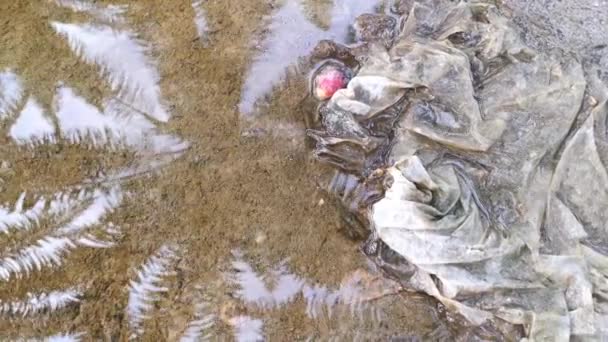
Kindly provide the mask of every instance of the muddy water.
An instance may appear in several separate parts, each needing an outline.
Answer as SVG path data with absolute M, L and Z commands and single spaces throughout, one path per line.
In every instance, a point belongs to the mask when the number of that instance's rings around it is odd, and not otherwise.
M 348 40 L 348 24 L 359 14 L 384 8 L 365 0 L 273 1 L 155 0 L 134 2 L 66 0 L 0 2 L 0 203 L 0 315 L 0 339 L 62 337 L 86 340 L 337 340 L 386 340 L 392 337 L 416 340 L 451 340 L 472 335 L 490 338 L 499 333 L 471 331 L 426 297 L 404 292 L 395 284 L 380 276 L 359 251 L 360 243 L 347 238 L 339 213 L 322 188 L 330 171 L 313 160 L 304 135 L 308 64 L 303 59 L 320 39 Z
M 378 277 L 359 252 L 359 244 L 342 234 L 343 222 L 321 187 L 328 171 L 311 159 L 304 135 L 304 118 L 299 106 L 307 91 L 307 64 L 299 62 L 320 38 L 347 39 L 347 24 L 358 14 L 375 8 L 367 2 L 308 1 L 286 5 L 265 1 L 196 1 L 92 2 L 74 0 L 1 2 L 0 7 L 0 91 L 1 148 L 0 199 L 1 258 L 0 263 L 0 334 L 2 339 L 60 337 L 87 340 L 171 340 L 205 338 L 213 340 L 324 340 L 330 338 L 364 339 L 450 334 L 451 325 L 431 300 L 420 296 L 399 294 L 397 286 Z

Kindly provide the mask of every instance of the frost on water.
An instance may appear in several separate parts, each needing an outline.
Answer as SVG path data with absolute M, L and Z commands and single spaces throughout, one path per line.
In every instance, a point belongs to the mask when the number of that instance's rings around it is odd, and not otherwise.
M 303 298 L 306 304 L 306 315 L 313 319 L 320 318 L 325 311 L 330 317 L 335 308 L 346 308 L 349 313 L 354 316 L 363 314 L 365 309 L 367 309 L 365 301 L 367 288 L 360 283 L 361 277 L 358 273 L 345 281 L 336 289 L 332 289 L 326 286 L 311 282 L 299 276 L 289 272 L 285 263 L 280 263 L 264 273 L 256 272 L 252 266 L 242 258 L 239 253 L 235 253 L 236 257 L 232 264 L 233 271 L 227 275 L 227 279 L 235 288 L 235 294 L 244 304 L 258 308 L 267 309 L 275 309 L 291 303 L 299 297 Z M 379 316 L 374 311 L 373 316 Z
M 255 319 L 251 317 L 247 316 L 236 316 L 231 319 L 230 323 L 233 327 L 235 340 L 238 342 L 251 342 L 264 341 L 263 326 L 263 321 L 259 319 Z
M 195 25 L 198 37 L 203 44 L 206 45 L 208 44 L 208 36 L 209 30 L 207 21 L 207 17 L 205 9 L 203 7 L 204 0 L 194 0 L 192 3 L 193 10 L 195 15 L 194 20 Z
M 22 110 L 17 119 L 10 129 L 10 135 L 17 144 L 40 144 L 46 142 L 54 142 L 55 128 L 52 121 L 46 116 L 41 106 L 34 98 L 30 98 Z
M 123 20 L 123 16 L 126 11 L 127 7 L 126 5 L 111 5 L 103 6 L 93 1 L 81 0 L 54 0 L 55 4 L 70 9 L 75 12 L 86 13 L 101 21 L 111 23 L 120 22 Z
M 180 339 L 180 342 L 188 342 L 207 341 L 211 340 L 211 335 L 210 331 L 214 324 L 216 319 L 216 315 L 208 313 L 209 307 L 206 303 L 198 303 L 195 309 L 194 320 L 189 322 L 186 329 Z
M 123 195 L 118 186 L 107 191 L 94 190 L 92 197 L 92 202 L 82 211 L 78 214 L 67 224 L 58 229 L 58 233 L 64 235 L 72 234 L 80 232 L 85 229 L 98 224 L 102 221 L 102 219 L 115 210 L 121 203 L 123 199 Z
M 241 114 L 248 115 L 254 114 L 257 102 L 265 96 L 269 95 L 275 87 L 279 85 L 284 78 L 288 68 L 296 63 L 301 58 L 310 54 L 318 41 L 325 39 L 331 39 L 338 42 L 347 42 L 349 26 L 355 18 L 361 14 L 372 12 L 378 4 L 378 0 L 338 0 L 334 1 L 331 13 L 332 17 L 329 29 L 325 30 L 318 27 L 309 20 L 301 3 L 296 0 L 287 0 L 283 6 L 275 12 L 268 26 L 268 33 L 261 45 L 262 51 L 254 60 L 247 73 L 244 83 L 239 108 Z
M 143 329 L 142 324 L 154 306 L 154 303 L 160 299 L 159 294 L 166 293 L 169 289 L 162 284 L 165 278 L 173 274 L 171 267 L 176 257 L 175 247 L 164 245 L 141 266 L 137 273 L 137 279 L 130 281 L 128 302 L 126 311 L 131 333 L 130 339 L 136 338 L 143 333 Z
M 32 244 L 9 249 L 5 248 L 0 257 L 0 279 L 7 281 L 13 277 L 20 278 L 45 268 L 57 267 L 62 265 L 67 254 L 79 246 L 94 248 L 105 248 L 113 246 L 112 240 L 119 234 L 119 230 L 110 223 L 102 224 L 103 219 L 117 207 L 123 199 L 118 187 L 107 191 L 97 190 L 89 192 L 80 192 L 75 198 L 63 195 L 56 195 L 55 199 L 47 202 L 43 199 L 38 199 L 32 208 L 23 210 L 25 194 L 21 195 L 11 213 L 5 207 L 0 207 L 0 229 L 6 233 L 10 231 L 27 230 L 35 226 L 38 230 L 46 227 L 37 227 L 42 219 L 51 223 L 60 222 L 66 222 L 65 224 L 50 228 L 52 230 Z
M 185 143 L 176 137 L 158 133 L 155 125 L 140 113 L 135 111 L 115 100 L 107 100 L 102 111 L 89 103 L 82 97 L 76 94 L 72 88 L 63 86 L 58 89 L 55 101 L 56 113 L 58 119 L 62 137 L 71 143 L 76 144 L 90 142 L 93 147 L 100 148 L 104 147 L 112 149 L 117 149 L 124 146 L 136 150 L 144 150 L 154 153 L 171 153 L 181 151 L 187 147 Z
M 3 71 L 0 71 L 0 121 L 10 116 L 15 109 L 21 99 L 23 92 L 22 81 L 10 70 L 7 69 Z
M 87 63 L 99 65 L 103 76 L 107 78 L 112 89 L 118 93 L 118 98 L 138 110 L 161 122 L 167 122 L 170 116 L 161 102 L 161 98 L 158 73 L 147 56 L 147 48 L 135 36 L 132 32 L 124 30 L 116 30 L 108 26 L 85 24 L 72 24 L 53 22 L 52 26 L 58 34 L 66 38 L 72 50 Z
M 8 234 L 10 230 L 28 230 L 35 226 L 40 219 L 47 202 L 43 199 L 38 199 L 32 207 L 24 210 L 24 203 L 26 195 L 24 191 L 20 196 L 12 209 L 8 206 L 0 206 L 0 232 Z
M 58 237 L 48 236 L 38 240 L 35 244 L 31 245 L 10 254 L 12 255 L 0 259 L 0 278 L 6 281 L 13 276 L 20 277 L 29 275 L 34 270 L 39 271 L 44 267 L 60 266 L 63 262 L 63 256 L 67 253 L 69 249 L 75 248 L 75 244 L 69 238 L 63 237 Z
M 36 294 L 28 293 L 26 299 L 14 301 L 4 301 L 0 300 L 0 314 L 5 315 L 26 317 L 46 313 L 51 313 L 65 308 L 71 305 L 78 303 L 82 294 L 81 292 L 75 289 L 70 289 L 63 291 L 53 291 L 46 293 Z
M 49 342 L 78 342 L 82 340 L 82 337 L 86 334 L 82 333 L 74 333 L 72 334 L 58 334 L 50 336 L 44 339 L 44 341 Z
M 274 282 L 273 288 L 269 289 L 266 283 L 264 276 L 256 272 L 251 265 L 237 256 L 237 258 L 232 264 L 234 272 L 228 275 L 229 280 L 238 286 L 236 294 L 243 302 L 250 304 L 254 304 L 266 308 L 270 308 L 282 305 L 292 301 L 300 292 L 305 282 L 298 277 L 288 272 L 284 264 L 279 265 L 269 272 Z
M 15 342 L 39 342 L 37 341 L 44 342 L 77 342 L 81 341 L 86 334 L 81 332 L 74 333 L 60 333 L 49 336 L 39 337 L 29 337 L 27 338 L 23 337 L 13 340 Z

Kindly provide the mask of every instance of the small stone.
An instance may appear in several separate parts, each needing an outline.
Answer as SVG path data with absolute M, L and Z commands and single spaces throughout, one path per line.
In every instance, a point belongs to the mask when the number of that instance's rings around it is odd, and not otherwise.
M 318 206 L 323 206 L 325 203 L 324 199 L 320 199 L 318 203 Z
M 593 96 L 589 96 L 588 100 L 590 105 L 593 107 L 595 107 L 598 103 L 598 102 Z
M 263 232 L 258 232 L 260 233 L 256 234 L 255 241 L 257 244 L 263 244 L 267 239 L 267 235 Z

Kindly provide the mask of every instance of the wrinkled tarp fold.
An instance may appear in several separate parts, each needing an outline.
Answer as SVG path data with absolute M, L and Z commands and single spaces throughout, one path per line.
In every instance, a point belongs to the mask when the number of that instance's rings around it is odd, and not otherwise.
M 599 81 L 588 82 L 581 64 L 572 56 L 534 52 L 524 45 L 517 32 L 495 7 L 483 4 L 435 0 L 415 1 L 408 15 L 403 20 L 400 33 L 390 49 L 379 44 L 370 46 L 358 72 L 346 89 L 338 91 L 329 102 L 323 116 L 325 127 L 333 127 L 324 143 L 328 146 L 346 141 L 368 146 L 376 137 L 363 124 L 404 99 L 407 103 L 395 128 L 389 160 L 391 165 L 384 198 L 372 206 L 369 217 L 378 238 L 417 268 L 414 274 L 404 281 L 414 288 L 428 293 L 476 324 L 495 317 L 524 326 L 531 340 L 599 339 L 608 337 L 608 210 L 608 116 L 607 93 Z

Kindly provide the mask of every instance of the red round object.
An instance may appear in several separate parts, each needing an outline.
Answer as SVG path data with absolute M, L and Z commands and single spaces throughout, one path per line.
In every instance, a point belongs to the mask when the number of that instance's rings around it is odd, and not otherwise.
M 334 93 L 340 89 L 345 88 L 348 82 L 346 75 L 338 69 L 333 67 L 327 67 L 317 74 L 314 81 L 314 95 L 320 100 L 326 100 L 332 97 Z

